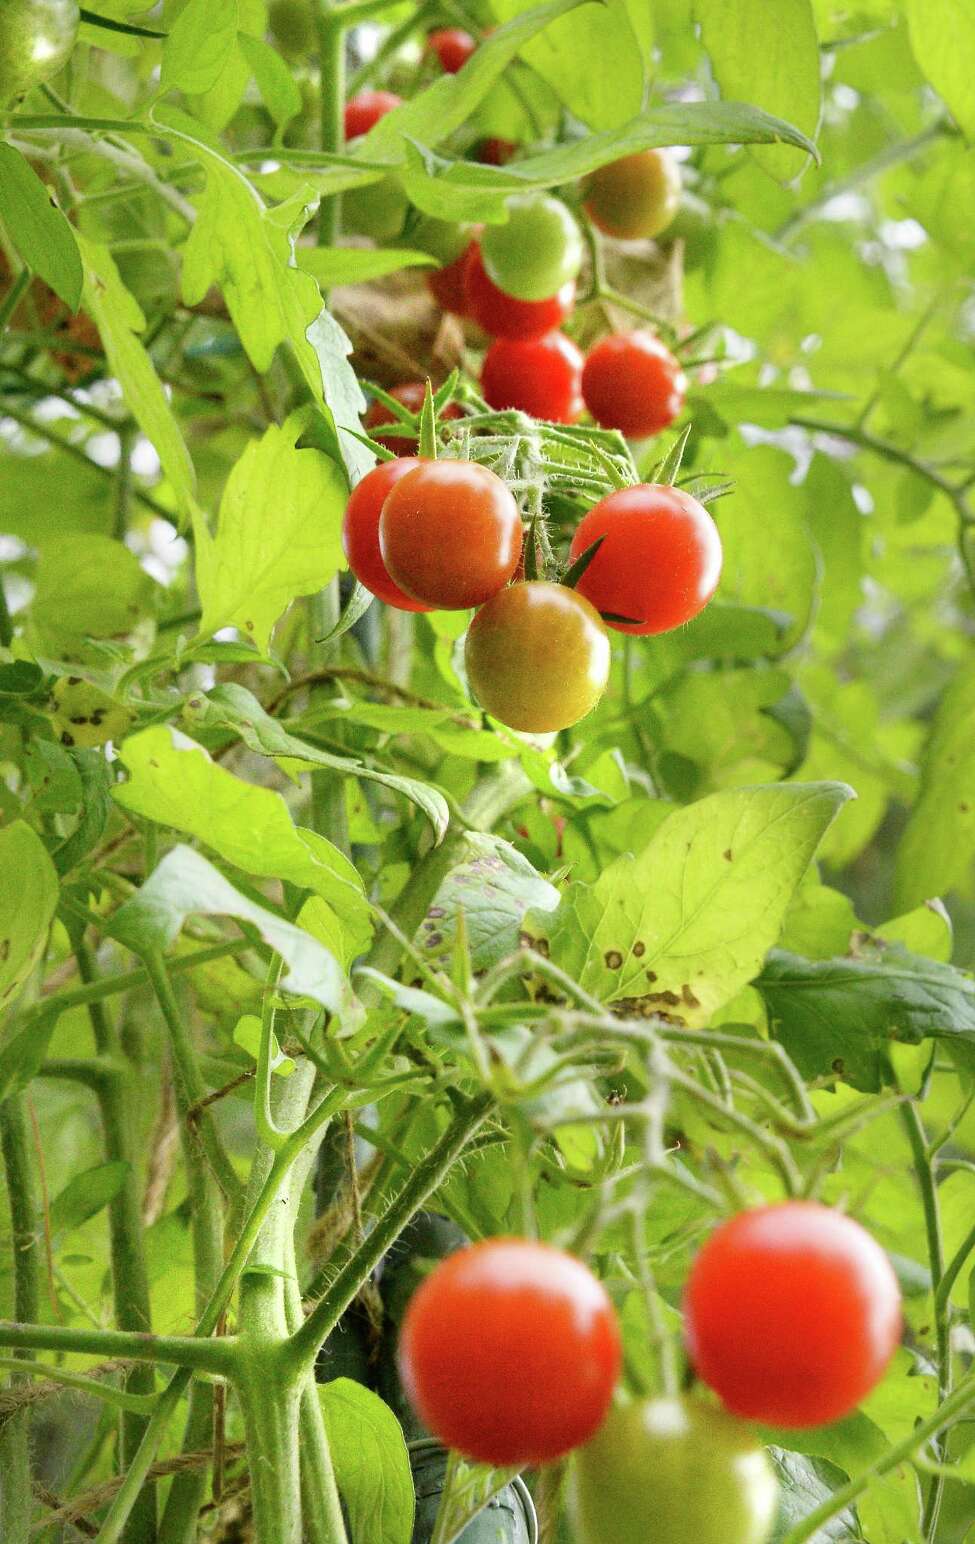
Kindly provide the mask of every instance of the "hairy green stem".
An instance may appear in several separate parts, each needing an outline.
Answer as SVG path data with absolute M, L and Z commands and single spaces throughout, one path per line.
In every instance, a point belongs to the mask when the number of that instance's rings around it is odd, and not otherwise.
M 78 1326 L 47 1325 L 35 1322 L 0 1320 L 0 1345 L 29 1350 L 47 1350 L 63 1354 L 91 1354 L 102 1359 L 117 1358 L 168 1364 L 225 1376 L 232 1361 L 233 1342 L 229 1340 L 214 1340 L 192 1336 L 141 1335 L 135 1332 Z
M 320 148 L 325 153 L 341 152 L 344 145 L 345 67 L 345 35 L 346 19 L 342 8 L 335 5 L 334 0 L 318 0 L 317 23 L 320 76 Z M 319 241 L 323 245 L 333 245 L 341 229 L 341 196 L 334 194 L 324 198 L 319 211 L 318 224 Z
M 935 1322 L 939 1396 L 943 1401 L 950 1392 L 952 1383 L 951 1349 L 946 1300 L 939 1297 L 944 1268 L 942 1234 L 937 1192 L 932 1165 L 927 1149 L 927 1138 L 916 1104 L 906 1103 L 900 1107 L 900 1116 L 910 1145 L 924 1213 L 930 1271 L 935 1300 Z M 943 1474 L 932 1474 L 925 1502 L 922 1521 L 922 1531 L 924 1539 L 934 1539 L 944 1493 L 945 1480 Z
M 15 1311 L 25 1319 L 36 1319 L 39 1313 L 40 1291 L 38 1257 L 39 1231 L 39 1212 L 33 1166 L 29 1156 L 29 1140 L 22 1094 L 12 1094 L 0 1106 L 0 1143 L 6 1180 L 12 1239 Z M 6 1544 L 28 1544 L 33 1506 L 30 1461 L 30 1411 L 29 1407 L 7 1421 L 0 1436 L 0 1535 Z

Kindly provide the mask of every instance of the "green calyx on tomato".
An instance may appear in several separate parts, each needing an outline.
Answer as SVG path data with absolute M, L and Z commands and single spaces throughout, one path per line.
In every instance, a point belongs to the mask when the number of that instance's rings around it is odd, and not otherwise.
M 667 228 L 677 213 L 681 194 L 681 179 L 677 163 L 665 149 L 647 149 L 622 158 L 597 169 L 586 182 L 584 207 L 592 222 L 604 233 L 619 239 L 645 239 L 657 236 Z
M 519 194 L 506 199 L 507 223 L 488 226 L 483 233 L 481 244 L 483 262 L 489 278 L 508 295 L 520 300 L 541 301 L 550 298 L 578 276 L 583 258 L 583 244 L 580 231 L 572 215 L 561 201 L 549 195 Z
M 4 0 L 0 16 L 0 106 L 22 97 L 26 92 L 50 79 L 59 72 L 66 62 L 76 41 L 80 18 L 78 0 Z
M 537 734 L 555 732 L 576 723 L 596 706 L 608 682 L 611 659 L 609 637 L 597 611 L 581 594 L 567 587 L 541 579 L 514 584 L 501 591 L 476 614 L 468 631 L 465 649 L 466 669 L 471 688 L 480 705 L 495 718 L 518 731 Z
M 614 1408 L 594 1438 L 575 1455 L 572 1466 L 572 1503 L 580 1544 L 733 1544 L 768 1544 L 777 1510 L 777 1485 L 771 1462 L 747 1425 L 701 1399 L 657 1398 Z

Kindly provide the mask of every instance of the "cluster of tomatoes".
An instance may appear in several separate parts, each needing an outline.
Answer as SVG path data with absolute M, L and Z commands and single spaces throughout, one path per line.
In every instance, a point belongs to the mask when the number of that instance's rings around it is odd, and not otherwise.
M 343 520 L 343 543 L 349 565 L 359 581 L 386 604 L 409 611 L 478 608 L 467 633 L 465 656 L 469 682 L 484 710 L 516 730 L 533 733 L 555 732 L 577 722 L 595 706 L 607 685 L 610 667 L 608 627 L 632 634 L 657 634 L 681 625 L 697 615 L 713 594 L 720 576 L 722 551 L 718 530 L 706 509 L 688 494 L 671 486 L 642 484 L 612 492 L 586 513 L 573 535 L 568 554 L 576 585 L 524 578 L 524 539 L 521 515 L 511 491 L 497 473 L 475 462 L 401 455 L 375 466 L 352 491 Z
M 834 1421 L 851 1412 L 882 1377 L 901 1335 L 900 1290 L 885 1252 L 857 1222 L 813 1201 L 791 1201 L 743 1212 L 717 1228 L 693 1263 L 683 1302 L 685 1342 L 693 1371 L 721 1402 L 699 1395 L 612 1403 L 621 1368 L 621 1338 L 617 1315 L 605 1288 L 581 1261 L 547 1245 L 511 1238 L 491 1239 L 460 1250 L 437 1266 L 414 1295 L 404 1321 L 399 1354 L 404 1385 L 421 1419 L 444 1444 L 481 1463 L 518 1467 L 548 1463 L 577 1448 L 573 1479 L 576 1520 L 584 1544 L 734 1544 L 766 1544 L 777 1510 L 776 1484 L 768 1459 L 746 1420 L 799 1429 Z

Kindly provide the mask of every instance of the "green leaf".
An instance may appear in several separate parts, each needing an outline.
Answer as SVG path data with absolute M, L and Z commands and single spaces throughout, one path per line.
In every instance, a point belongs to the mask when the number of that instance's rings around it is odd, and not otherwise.
M 163 48 L 160 83 L 164 89 L 176 88 L 188 94 L 202 94 L 216 84 L 237 38 L 238 22 L 238 0 L 189 0 L 171 26 Z
M 262 97 L 275 124 L 279 130 L 302 110 L 302 96 L 295 78 L 280 54 L 260 38 L 241 32 L 238 37 L 238 45 L 253 73 Z
M 780 1507 L 771 1544 L 776 1544 L 807 1515 L 824 1502 L 846 1482 L 847 1476 L 833 1464 L 821 1459 L 809 1458 L 782 1448 L 772 1448 L 770 1452 L 779 1485 Z M 817 1531 L 814 1544 L 858 1544 L 863 1539 L 853 1510 L 846 1508 Z
M 624 1001 L 701 1026 L 757 974 L 765 955 L 778 936 L 786 910 L 823 834 L 851 793 L 844 784 L 822 783 L 751 788 L 717 793 L 669 814 L 639 855 L 625 854 L 606 867 L 594 885 L 571 884 L 551 922 L 531 920 L 549 939 L 552 957 L 590 992 L 607 1002 Z
M 108 248 L 79 235 L 78 239 L 85 268 L 84 302 L 98 329 L 111 372 L 118 380 L 132 415 L 156 449 L 180 510 L 185 512 L 192 508 L 196 475 L 183 436 L 150 357 L 136 334 L 144 330 L 147 323 L 136 301 L 124 285 Z
M 57 1013 L 51 1013 L 34 1020 L 0 1048 L 0 1103 L 26 1086 L 37 1074 L 45 1058 L 52 1035 L 57 1023 Z
M 537 915 L 552 913 L 559 902 L 558 891 L 509 843 L 497 836 L 471 832 L 466 834 L 464 855 L 442 883 L 417 935 L 417 945 L 439 963 L 450 958 L 461 913 L 473 965 L 476 970 L 487 969 L 517 949 L 522 922 L 529 909 Z
M 957 673 L 944 693 L 936 713 L 923 758 L 920 793 L 898 846 L 894 895 L 896 906 L 905 910 L 961 884 L 967 876 L 975 849 L 975 760 L 971 753 L 975 724 L 975 665 L 968 664 Z
M 975 13 L 965 0 L 905 0 L 912 50 L 919 66 L 935 90 L 943 99 L 968 140 L 975 139 L 975 77 L 970 66 L 975 53 Z
M 310 768 L 322 768 L 340 774 L 373 781 L 406 797 L 425 813 L 432 824 L 438 844 L 446 833 L 449 821 L 449 808 L 441 793 L 420 780 L 389 773 L 367 766 L 356 758 L 338 756 L 325 752 L 290 734 L 263 709 L 255 697 L 243 687 L 229 683 L 214 689 L 204 697 L 191 698 L 186 706 L 188 719 L 205 726 L 228 728 L 238 735 L 251 750 L 262 755 L 297 760 Z
M 157 587 L 131 550 L 120 542 L 95 535 L 65 535 L 59 542 L 44 546 L 37 569 L 36 587 L 30 613 L 32 630 L 47 653 L 70 657 L 82 639 L 121 637 L 130 634 L 146 612 Z
M 347 1512 L 353 1537 L 368 1538 L 371 1544 L 411 1544 L 415 1503 L 411 1469 L 402 1429 L 392 1410 L 377 1395 L 363 1385 L 348 1378 L 340 1378 L 317 1386 L 339 1490 Z
M 50 1207 L 50 1219 L 53 1232 L 62 1232 L 77 1228 L 105 1207 L 119 1194 L 126 1184 L 131 1166 L 128 1162 L 118 1160 L 97 1165 L 73 1177 L 59 1194 L 52 1201 Z
M 820 60 L 816 28 L 810 0 L 777 0 L 773 26 L 765 0 L 694 0 L 694 9 L 722 96 L 730 100 L 751 102 L 773 114 L 783 114 L 810 138 L 816 134 L 820 113 Z M 755 155 L 766 170 L 779 175 L 792 175 L 797 169 L 794 157 L 779 150 L 758 150 Z
M 807 1078 L 834 1076 L 864 1091 L 875 1092 L 883 1085 L 891 1042 L 915 1045 L 932 1038 L 975 1044 L 975 980 L 952 966 L 912 954 L 897 945 L 872 951 L 863 957 L 812 961 L 779 951 L 772 952 L 756 984 L 766 1004 L 772 1030 Z
M 427 253 L 408 249 L 392 248 L 367 249 L 335 247 L 299 248 L 296 255 L 299 268 L 304 272 L 311 274 L 323 288 L 364 282 L 383 277 L 406 268 L 435 265 L 436 260 Z
M 234 1043 L 238 1045 L 254 1060 L 258 1060 L 262 1029 L 260 1016 L 245 1013 L 238 1021 L 233 1032 Z M 288 1077 L 293 1073 L 296 1063 L 282 1052 L 277 1037 L 272 1032 L 270 1056 L 270 1070 L 282 1077 Z
M 294 598 L 319 591 L 345 563 L 341 542 L 341 524 L 346 498 L 345 478 L 338 465 L 316 448 L 295 449 L 308 414 L 298 410 L 281 426 L 270 426 L 259 440 L 249 443 L 230 473 L 222 498 L 215 535 L 211 536 L 200 512 L 194 517 L 197 583 L 202 603 L 201 635 L 208 636 L 228 625 L 234 626 L 262 652 L 266 651 L 276 621 Z
M 776 448 L 760 445 L 722 460 L 723 469 L 736 478 L 735 495 L 721 501 L 714 511 L 724 547 L 724 565 L 719 590 L 720 600 L 752 606 L 770 607 L 787 614 L 792 622 L 778 639 L 781 653 L 794 646 L 812 620 L 817 588 L 817 559 L 804 518 L 804 500 L 800 491 L 790 485 L 791 458 Z M 774 541 L 769 541 L 770 513 L 774 509 Z
M 74 231 L 61 211 L 54 203 L 48 190 L 21 153 L 9 145 L 0 143 L 0 220 L 10 241 L 19 253 L 26 266 L 43 279 L 74 313 L 79 309 L 84 274 Z
M 136 953 L 165 949 L 174 942 L 188 917 L 196 915 L 229 915 L 256 928 L 264 942 L 283 958 L 288 970 L 278 983 L 281 989 L 315 1000 L 335 1015 L 346 1031 L 360 1023 L 363 1013 L 335 956 L 307 933 L 241 894 L 202 855 L 180 844 L 167 854 L 137 893 L 112 916 L 109 932 Z
M 648 38 L 640 39 L 634 28 L 637 8 L 646 15 L 650 7 L 634 7 L 633 13 L 625 0 L 610 0 L 605 6 L 586 5 L 555 21 L 520 50 L 520 56 L 552 89 L 570 112 L 590 128 L 601 129 L 617 126 L 640 109 L 645 88 L 645 69 L 649 63 Z M 509 19 L 524 9 L 523 0 L 493 0 L 493 10 L 500 19 Z M 593 69 L 593 58 L 599 59 L 599 69 Z
M 40 838 L 26 823 L 18 820 L 0 830 L 0 1006 L 5 1007 L 13 1000 L 42 956 L 58 899 L 58 880 L 53 864 Z
M 358 948 L 367 946 L 371 934 L 369 911 L 360 877 L 350 861 L 324 837 L 294 825 L 282 796 L 273 790 L 246 783 L 213 761 L 201 745 L 169 726 L 161 725 L 134 735 L 123 743 L 120 754 L 130 779 L 113 790 L 113 797 L 123 808 L 197 838 L 228 861 L 251 875 L 277 878 L 310 890 L 330 903 Z

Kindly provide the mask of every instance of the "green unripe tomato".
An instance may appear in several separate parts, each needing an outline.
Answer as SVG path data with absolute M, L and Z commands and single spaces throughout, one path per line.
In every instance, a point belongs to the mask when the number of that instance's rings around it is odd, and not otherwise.
M 413 247 L 436 258 L 441 266 L 446 266 L 457 260 L 467 249 L 473 239 L 474 227 L 469 224 L 452 222 L 425 215 L 411 231 L 409 239 Z
M 80 17 L 77 0 L 0 0 L 0 105 L 4 105 L 56 75 L 66 62 L 76 40 Z
M 393 178 L 385 178 L 379 181 L 346 191 L 342 195 L 342 214 L 344 227 L 351 232 L 369 237 L 377 241 L 387 241 L 399 236 L 407 213 L 408 200 L 400 185 Z
M 619 159 L 596 170 L 586 182 L 584 208 L 595 225 L 606 234 L 621 239 L 643 239 L 656 237 L 670 225 L 677 213 L 681 195 L 681 180 L 678 164 L 666 150 L 648 149 Z
M 59 678 L 52 690 L 52 723 L 61 743 L 67 747 L 90 748 L 121 739 L 127 731 L 133 716 L 98 687 L 76 675 Z
M 481 240 L 482 261 L 491 281 L 507 294 L 517 299 L 535 301 L 548 299 L 577 277 L 582 263 L 583 245 L 580 231 L 570 212 L 560 200 L 547 195 L 519 194 L 506 200 L 509 217 L 505 224 L 487 226 Z
M 315 30 L 307 0 L 272 0 L 268 13 L 268 24 L 272 37 L 283 55 L 290 59 L 305 57 L 311 53 L 315 42 Z
M 596 1436 L 576 1453 L 573 1466 L 572 1497 L 580 1544 L 731 1544 L 768 1544 L 777 1510 L 777 1484 L 769 1458 L 747 1425 L 716 1407 L 693 1398 L 660 1398 L 613 1409 Z

